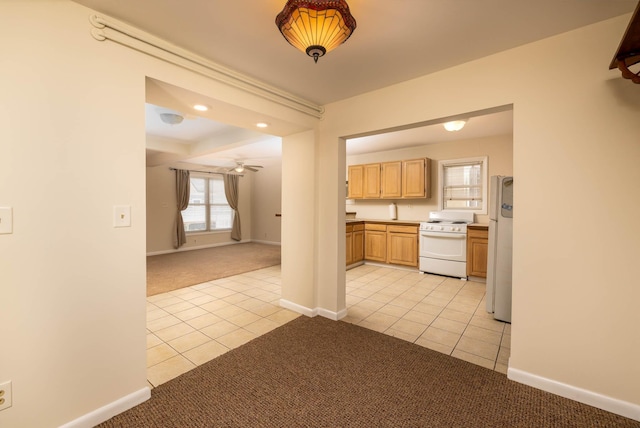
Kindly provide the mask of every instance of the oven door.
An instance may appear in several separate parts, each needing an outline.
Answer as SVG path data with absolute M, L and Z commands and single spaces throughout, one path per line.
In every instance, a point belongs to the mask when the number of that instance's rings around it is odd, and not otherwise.
M 462 233 L 442 233 L 436 232 L 420 231 L 420 240 L 419 245 L 420 257 L 434 258 L 444 260 L 466 262 L 466 234 Z

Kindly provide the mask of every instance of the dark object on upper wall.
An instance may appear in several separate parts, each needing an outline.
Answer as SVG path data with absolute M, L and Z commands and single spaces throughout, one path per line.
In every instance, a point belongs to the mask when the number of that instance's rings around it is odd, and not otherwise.
M 623 78 L 632 80 L 635 84 L 640 84 L 640 72 L 636 73 L 630 71 L 628 67 L 640 62 L 640 3 L 638 3 L 624 36 L 610 65 L 609 69 L 618 68 L 621 72 Z

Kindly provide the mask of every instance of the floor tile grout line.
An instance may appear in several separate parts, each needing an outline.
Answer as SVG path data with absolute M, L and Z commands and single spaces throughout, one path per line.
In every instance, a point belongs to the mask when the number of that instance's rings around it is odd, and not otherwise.
M 407 271 L 400 274 L 392 268 L 377 267 L 373 269 L 368 269 L 358 276 L 353 275 L 347 276 L 347 299 L 352 298 L 358 301 L 353 306 L 363 302 L 371 302 L 378 306 L 376 310 L 369 312 L 363 319 L 350 321 L 355 324 L 360 324 L 376 313 L 391 316 L 396 320 L 382 331 L 395 334 L 401 339 L 416 343 L 438 319 L 459 322 L 461 321 L 443 317 L 444 310 L 461 311 L 449 307 L 454 301 L 465 290 L 468 283 L 458 288 L 452 296 L 448 297 L 446 305 L 440 306 L 437 314 L 427 313 L 414 309 L 428 297 L 441 298 L 432 294 L 438 290 L 445 291 L 448 278 L 442 277 L 434 284 L 431 279 L 425 281 L 425 277 L 414 278 L 414 272 Z M 221 284 L 213 284 L 209 287 L 189 288 L 191 290 L 168 295 L 164 298 L 153 298 L 147 301 L 147 312 L 161 310 L 165 315 L 157 319 L 170 316 L 179 321 L 174 325 L 184 324 L 195 330 L 172 339 L 174 340 L 195 332 L 201 333 L 209 339 L 206 343 L 214 342 L 226 349 L 225 353 L 232 349 L 201 331 L 212 324 L 197 328 L 187 322 L 198 318 L 198 316 L 185 320 L 175 315 L 198 307 L 205 312 L 202 316 L 213 315 L 234 325 L 237 331 L 242 330 L 253 336 L 258 337 L 264 333 L 255 333 L 245 328 L 247 325 L 267 319 L 280 325 L 282 324 L 267 317 L 286 310 L 282 308 L 265 316 L 251 310 L 266 305 L 278 306 L 278 299 L 271 300 L 271 295 L 276 296 L 281 294 L 281 270 L 276 270 L 268 275 L 244 276 L 240 278 L 229 277 L 229 280 Z M 239 325 L 222 316 L 201 307 L 214 301 L 222 301 L 226 306 L 257 316 L 256 320 L 245 325 Z M 406 317 L 411 313 L 434 317 L 416 334 L 393 328 L 401 320 L 422 324 Z M 178 302 L 188 302 L 192 307 L 172 313 L 164 309 L 174 305 L 170 304 L 161 307 L 156 304 L 171 298 L 176 298 Z M 147 328 L 147 334 L 151 334 L 175 352 L 191 364 L 198 366 L 196 362 L 189 359 L 185 353 L 205 344 L 198 345 L 181 352 L 165 341 L 157 336 L 156 332 Z M 464 334 L 468 330 L 482 303 L 483 296 L 477 304 L 464 328 L 458 336 L 455 346 L 451 348 L 450 355 L 454 352 Z M 202 291 L 212 287 L 218 287 L 233 292 L 226 296 L 218 297 Z M 493 369 L 496 369 L 500 351 L 507 348 L 502 346 L 506 329 L 502 326 L 498 348 L 498 355 L 493 362 Z M 401 316 L 386 314 L 380 310 L 388 306 L 394 306 L 403 310 Z M 366 297 L 351 295 L 350 292 L 367 288 L 375 290 Z M 251 298 L 257 306 L 248 309 L 239 305 Z M 198 304 L 191 301 L 209 295 L 213 300 Z M 404 299 L 403 305 L 408 301 L 413 303 L 408 307 L 392 303 L 398 299 Z M 232 303 L 224 299 L 238 295 L 245 298 Z M 377 301 L 371 297 L 379 293 L 385 295 L 384 302 Z M 482 326 L 474 326 L 484 330 L 493 331 Z M 268 300 L 260 299 L 256 296 L 267 296 Z M 156 383 L 148 382 L 155 387 L 164 382 Z M 422 286 L 429 289 L 420 291 Z M 194 296 L 189 298 L 184 298 L 180 296 Z
M 447 309 L 458 312 L 458 310 L 449 308 L 449 306 L 455 299 L 470 283 L 466 281 L 463 285 L 457 289 L 455 294 L 449 298 L 447 303 L 438 313 L 417 338 L 412 343 L 416 343 L 429 327 L 433 327 L 432 324 L 442 316 L 443 312 Z M 465 323 L 465 327 L 461 333 L 449 332 L 458 335 L 456 343 L 451 349 L 450 356 L 455 351 L 464 335 L 477 313 L 482 303 L 484 296 L 475 304 L 474 310 L 470 314 L 469 320 Z M 448 278 L 443 278 L 429 293 L 395 322 L 390 326 L 384 329 L 383 333 L 394 331 L 393 326 L 395 325 L 416 307 L 421 302 L 422 302 L 441 286 Z M 498 353 L 493 360 L 493 371 L 496 367 L 504 333 L 504 325 L 501 331 L 500 342 L 498 345 Z M 360 324 L 372 315 L 380 311 L 381 308 L 370 314 L 362 320 L 359 321 L 355 324 Z M 395 283 L 401 280 L 402 278 L 399 279 L 379 290 L 378 292 L 382 291 L 386 288 L 390 287 Z M 401 294 L 403 294 L 410 290 L 412 287 L 417 285 L 421 281 L 417 281 L 410 287 Z M 494 331 L 480 326 L 473 326 L 483 330 Z M 487 359 L 487 358 L 481 355 L 469 353 L 477 357 Z M 456 320 L 452 320 L 443 317 L 442 319 L 446 319 L 452 321 L 461 322 Z M 480 339 L 476 339 L 480 342 L 486 342 Z M 382 307 L 392 303 L 388 302 Z M 399 330 L 398 331 L 404 334 L 408 334 Z M 369 298 L 364 298 L 361 300 L 366 300 Z

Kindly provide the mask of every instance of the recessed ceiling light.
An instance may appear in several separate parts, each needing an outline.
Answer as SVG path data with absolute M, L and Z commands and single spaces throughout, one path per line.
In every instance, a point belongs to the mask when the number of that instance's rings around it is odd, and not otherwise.
M 208 111 L 208 106 L 201 104 L 197 104 L 193 106 L 194 109 L 200 111 Z
M 260 122 L 255 125 L 259 128 L 265 128 L 269 126 L 269 124 L 264 122 Z

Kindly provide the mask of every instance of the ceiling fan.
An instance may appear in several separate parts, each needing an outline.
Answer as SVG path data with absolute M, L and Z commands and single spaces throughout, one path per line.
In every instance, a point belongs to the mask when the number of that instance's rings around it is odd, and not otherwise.
M 258 168 L 263 168 L 263 166 L 257 165 L 246 165 L 242 162 L 236 161 L 236 166 L 228 170 L 228 172 L 234 172 L 241 173 L 247 170 L 251 171 L 258 172 Z

